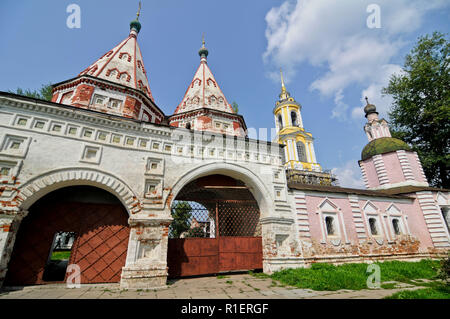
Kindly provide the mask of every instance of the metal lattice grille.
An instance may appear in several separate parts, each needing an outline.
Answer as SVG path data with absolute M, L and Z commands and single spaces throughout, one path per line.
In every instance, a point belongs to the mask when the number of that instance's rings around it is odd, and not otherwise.
M 217 203 L 218 205 L 219 232 L 220 236 L 246 236 L 251 237 L 260 235 L 259 218 L 259 212 L 257 204 L 254 202 L 232 201 L 222 201 Z
M 217 200 L 213 201 L 204 202 L 203 205 L 197 202 L 187 201 L 174 201 L 172 208 L 172 216 L 174 219 L 169 228 L 169 238 L 213 238 L 231 236 L 243 236 L 247 237 L 256 236 L 260 236 L 261 232 L 259 221 L 260 214 L 256 202 L 252 201 L 235 201 L 229 200 L 221 201 Z M 217 219 L 219 222 L 217 226 Z

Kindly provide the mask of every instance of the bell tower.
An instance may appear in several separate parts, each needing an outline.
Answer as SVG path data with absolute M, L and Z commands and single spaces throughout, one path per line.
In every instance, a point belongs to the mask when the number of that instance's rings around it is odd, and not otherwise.
M 273 111 L 277 135 L 274 141 L 285 145 L 285 161 L 284 165 L 287 171 L 288 180 L 305 184 L 319 184 L 330 185 L 337 180 L 328 172 L 324 172 L 321 166 L 317 161 L 314 149 L 314 140 L 311 133 L 305 131 L 301 114 L 301 110 L 302 106 L 290 95 L 285 86 L 282 70 L 280 68 L 281 84 L 281 92 L 279 95 L 279 99 L 275 104 Z

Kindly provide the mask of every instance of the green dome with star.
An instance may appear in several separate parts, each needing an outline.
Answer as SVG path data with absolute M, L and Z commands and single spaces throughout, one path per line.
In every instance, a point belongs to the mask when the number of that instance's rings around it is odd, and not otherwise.
M 373 140 L 366 145 L 362 151 L 361 156 L 361 160 L 365 160 L 379 154 L 382 154 L 396 151 L 401 150 L 411 151 L 411 147 L 403 141 L 399 139 L 391 137 L 384 137 L 378 138 Z

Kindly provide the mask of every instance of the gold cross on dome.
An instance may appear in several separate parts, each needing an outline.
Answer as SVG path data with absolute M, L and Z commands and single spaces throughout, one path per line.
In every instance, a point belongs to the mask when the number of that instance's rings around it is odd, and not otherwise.
M 138 20 L 140 15 L 141 7 L 141 1 L 139 1 L 139 6 L 137 14 L 137 16 L 136 20 Z

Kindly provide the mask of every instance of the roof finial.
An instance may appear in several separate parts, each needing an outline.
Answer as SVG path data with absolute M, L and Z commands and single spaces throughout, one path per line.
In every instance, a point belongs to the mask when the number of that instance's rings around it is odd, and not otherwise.
M 286 87 L 285 87 L 283 75 L 281 67 L 280 68 L 281 83 L 282 85 L 282 94 L 286 94 Z
M 206 61 L 206 59 L 208 55 L 208 51 L 205 46 L 205 34 L 203 31 L 202 36 L 202 46 L 199 51 L 199 54 L 202 60 L 202 61 Z
M 139 32 L 141 28 L 141 25 L 138 19 L 139 19 L 141 8 L 141 1 L 139 1 L 139 6 L 138 11 L 136 15 L 136 19 L 132 21 L 131 20 L 130 27 L 130 35 L 134 36 L 135 37 Z
M 137 15 L 136 20 L 140 20 L 139 19 L 141 8 L 141 1 L 139 1 L 139 5 Z
M 368 98 L 366 95 L 365 99 L 367 104 L 366 105 L 364 108 L 364 111 L 366 115 L 365 115 L 367 118 L 368 114 L 374 113 L 378 114 L 378 112 L 376 110 L 376 106 L 372 104 L 369 103 Z
M 282 87 L 282 88 L 286 88 L 285 87 L 283 76 L 282 69 L 280 68 L 281 81 Z

